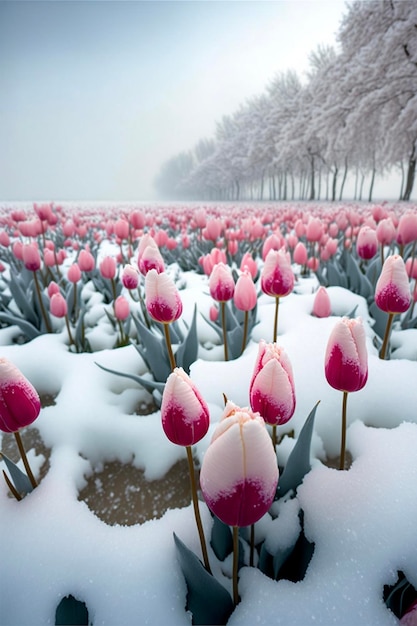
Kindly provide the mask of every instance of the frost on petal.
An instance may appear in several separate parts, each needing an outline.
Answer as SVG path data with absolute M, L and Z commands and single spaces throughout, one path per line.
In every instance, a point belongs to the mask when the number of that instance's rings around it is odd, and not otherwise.
M 204 457 L 200 477 L 201 488 L 208 506 L 225 524 L 240 526 L 246 526 L 256 522 L 269 510 L 275 495 L 278 478 L 278 470 L 276 456 L 271 445 L 270 437 L 261 418 L 244 409 L 233 413 L 220 422 Z
M 404 261 L 400 255 L 392 255 L 386 259 L 375 288 L 375 302 L 380 309 L 389 313 L 401 313 L 406 311 L 410 304 L 411 298 L 409 281 Z

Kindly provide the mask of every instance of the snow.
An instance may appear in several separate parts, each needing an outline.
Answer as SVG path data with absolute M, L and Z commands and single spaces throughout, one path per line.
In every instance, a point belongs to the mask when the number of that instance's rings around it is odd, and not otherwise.
M 342 288 L 329 288 L 333 316 L 319 319 L 311 315 L 316 285 L 315 278 L 298 278 L 294 292 L 280 301 L 278 342 L 285 348 L 293 367 L 297 403 L 294 417 L 278 431 L 279 436 L 294 429 L 296 437 L 313 406 L 319 399 L 312 445 L 312 467 L 298 491 L 297 499 L 280 502 L 277 520 L 261 520 L 257 528 L 258 536 L 267 536 L 267 545 L 288 547 L 298 533 L 298 510 L 303 508 L 306 538 L 316 546 L 303 582 L 273 581 L 256 568 L 244 567 L 240 572 L 239 589 L 241 600 L 228 622 L 231 626 L 256 624 L 388 626 L 399 622 L 382 601 L 383 586 L 395 583 L 398 569 L 417 587 L 417 385 L 417 332 L 393 330 L 394 355 L 390 361 L 381 361 L 373 342 L 372 322 L 364 299 Z M 56 605 L 69 593 L 87 604 L 93 625 L 190 625 L 192 616 L 185 612 L 186 587 L 176 555 L 173 532 L 200 557 L 200 544 L 191 506 L 169 510 L 160 518 L 131 526 L 110 526 L 99 519 L 77 495 L 89 479 L 106 461 L 115 460 L 143 469 L 148 480 L 162 478 L 175 462 L 186 457 L 184 450 L 170 443 L 163 433 L 159 410 L 144 416 L 134 414 L 134 406 L 150 397 L 136 382 L 104 372 L 97 363 L 116 370 L 142 375 L 147 371 L 134 347 L 108 348 L 108 327 L 104 322 L 95 328 L 96 353 L 74 354 L 68 351 L 66 331 L 41 336 L 24 345 L 12 345 L 13 331 L 9 328 L 0 331 L 1 355 L 11 360 L 40 392 L 55 395 L 55 404 L 44 408 L 34 424 L 51 453 L 49 470 L 36 489 L 20 502 L 10 499 L 5 481 L 0 481 L 1 532 L 0 537 L 0 623 L 12 626 L 54 624 Z M 200 463 L 223 409 L 223 393 L 237 405 L 249 406 L 248 388 L 260 340 L 272 341 L 274 299 L 261 294 L 258 306 L 258 324 L 242 357 L 225 364 L 221 346 L 200 350 L 200 357 L 192 366 L 190 376 L 210 408 L 211 422 L 208 434 L 194 449 Z M 350 470 L 339 471 L 323 464 L 326 459 L 339 455 L 342 395 L 327 384 L 324 374 L 324 356 L 328 337 L 338 317 L 348 314 L 355 308 L 366 326 L 370 379 L 363 390 L 349 395 L 347 446 L 353 460 Z M 210 303 L 206 276 L 184 273 L 185 290 L 181 290 L 185 320 L 191 320 L 195 302 L 206 317 Z M 284 466 L 295 440 L 286 436 L 278 446 L 278 462 Z M 215 344 L 216 337 L 200 315 L 198 323 L 200 341 Z M 231 592 L 231 587 L 208 545 L 214 572 Z M 202 522 L 208 537 L 212 519 L 206 505 L 201 501 Z M 44 461 L 31 450 L 28 455 L 36 474 Z

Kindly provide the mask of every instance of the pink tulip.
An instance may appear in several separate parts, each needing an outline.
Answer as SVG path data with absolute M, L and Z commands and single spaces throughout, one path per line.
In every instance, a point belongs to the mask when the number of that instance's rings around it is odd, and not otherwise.
M 155 269 L 159 273 L 164 272 L 165 268 L 164 261 L 162 256 L 157 245 L 150 245 L 145 248 L 138 259 L 138 264 L 139 270 L 142 275 L 146 275 L 151 269 Z
M 378 241 L 376 231 L 368 226 L 362 226 L 358 233 L 356 243 L 356 248 L 358 256 L 363 259 L 366 260 L 372 259 L 375 255 L 378 249 Z
M 124 267 L 121 278 L 123 284 L 126 289 L 131 290 L 136 289 L 138 285 L 139 276 L 137 271 L 132 265 L 128 264 Z
M 141 230 L 144 228 L 145 224 L 145 215 L 139 210 L 135 210 L 130 213 L 129 218 L 130 223 L 136 231 L 137 230 Z
M 5 230 L 1 230 L 3 231 L 0 231 L 0 245 L 7 247 L 10 245 L 10 238 L 8 234 Z
M 41 266 L 41 260 L 38 248 L 35 244 L 25 244 L 22 250 L 23 262 L 26 268 L 31 271 L 38 271 Z
M 115 278 L 116 272 L 116 262 L 114 258 L 110 256 L 106 256 L 101 262 L 99 268 L 100 272 L 103 277 L 110 280 Z
M 236 283 L 233 297 L 236 308 L 243 311 L 250 311 L 256 306 L 257 300 L 257 295 L 256 288 L 251 275 L 248 270 L 245 270 L 239 277 Z
M 49 299 L 50 298 L 56 293 L 60 293 L 60 289 L 58 285 L 55 281 L 51 281 L 48 286 L 47 291 Z
M 248 251 L 243 256 L 240 265 L 240 269 L 243 273 L 244 270 L 248 270 L 252 277 L 254 281 L 256 277 L 258 272 L 258 267 L 256 262 Z
M 218 319 L 219 313 L 219 309 L 214 305 L 213 304 L 210 308 L 209 313 L 209 317 L 212 322 L 214 322 Z
M 274 499 L 278 480 L 278 470 L 276 457 L 263 419 L 258 413 L 254 413 L 248 408 L 241 408 L 228 402 L 203 459 L 200 476 L 201 489 L 207 505 L 216 516 L 227 525 L 242 527 L 255 523 L 268 511 Z
M 56 263 L 56 257 L 55 252 L 47 248 L 43 250 L 43 257 L 44 265 L 47 267 L 53 267 Z
M 63 318 L 67 315 L 68 311 L 67 303 L 63 295 L 59 292 L 55 292 L 57 293 L 53 293 L 50 299 L 50 313 L 54 316 L 59 318 Z
M 306 227 L 306 237 L 308 241 L 312 242 L 316 242 L 320 240 L 324 231 L 322 220 L 320 218 L 316 218 L 310 217 Z
M 152 269 L 146 274 L 145 283 L 145 300 L 147 309 L 152 318 L 157 321 L 163 323 L 170 323 L 176 320 L 181 316 L 183 308 L 182 302 L 178 291 L 172 279 L 164 272 L 158 273 L 156 269 Z
M 388 313 L 404 313 L 409 307 L 411 298 L 409 282 L 403 258 L 399 255 L 391 255 L 385 261 L 379 278 L 375 288 L 375 302 L 380 309 Z
M 130 313 L 130 308 L 128 302 L 124 296 L 120 296 L 115 299 L 114 305 L 114 310 L 116 319 L 123 321 L 127 319 Z
M 282 236 L 278 236 L 278 235 L 274 233 L 267 237 L 262 247 L 262 259 L 265 261 L 268 254 L 270 250 L 274 250 L 278 251 L 285 245 L 285 241 Z
M 298 242 L 294 250 L 293 254 L 293 258 L 294 262 L 300 265 L 306 265 L 308 259 L 308 255 L 306 247 L 303 242 Z
M 378 224 L 376 230 L 376 234 L 378 242 L 382 245 L 390 245 L 394 241 L 396 234 L 396 228 L 391 218 L 383 218 Z
M 207 433 L 209 426 L 209 413 L 208 406 L 195 386 L 183 369 L 176 367 L 168 378 L 163 393 L 161 408 L 161 414 L 163 430 L 170 441 L 175 444 L 183 446 L 191 446 L 201 440 Z
M 230 267 L 221 262 L 214 266 L 209 279 L 209 287 L 210 293 L 213 299 L 219 302 L 225 302 L 233 298 L 235 287 L 234 280 L 230 269 Z
M 320 286 L 316 293 L 314 300 L 312 314 L 319 318 L 323 318 L 327 317 L 331 315 L 331 304 L 327 289 L 323 286 Z
M 252 410 L 259 412 L 267 424 L 274 425 L 281 425 L 286 423 L 292 416 L 295 410 L 295 391 L 292 367 L 289 359 L 284 349 L 275 343 L 267 343 L 262 340 L 259 344 L 258 354 L 249 388 L 250 402 Z
M 95 261 L 93 255 L 89 251 L 85 250 L 81 250 L 78 257 L 78 264 L 81 271 L 86 272 L 91 272 L 95 267 Z
M 417 279 L 417 259 L 414 257 L 409 257 L 405 263 L 405 267 L 409 278 Z
M 207 240 L 216 241 L 220 236 L 222 232 L 223 228 L 223 223 L 220 219 L 212 218 L 207 221 L 206 226 L 203 232 L 203 237 Z
M 360 390 L 365 386 L 368 376 L 368 371 L 366 341 L 366 337 L 364 328 L 361 319 L 350 319 L 345 317 L 337 322 L 329 338 L 325 355 L 325 375 L 328 383 L 335 389 L 346 392 L 352 392 Z
M 15 432 L 33 423 L 40 413 L 41 405 L 39 396 L 37 392 L 30 382 L 25 378 L 18 368 L 5 358 L 0 358 L 0 429 L 4 432 Z
M 129 234 L 129 224 L 127 220 L 122 218 L 121 218 L 115 222 L 114 227 L 114 232 L 116 236 L 117 237 L 122 240 L 128 238 Z
M 399 221 L 397 231 L 397 240 L 398 244 L 404 246 L 412 242 L 417 240 L 417 213 L 407 213 L 402 215 Z
M 73 283 L 77 283 L 81 278 L 81 270 L 78 264 L 74 262 L 68 269 L 67 276 L 68 280 Z
M 289 259 L 284 249 L 278 251 L 274 250 L 270 250 L 267 255 L 264 266 L 261 273 L 261 287 L 264 293 L 271 296 L 280 297 L 284 297 L 291 293 L 294 286 L 294 276 Z

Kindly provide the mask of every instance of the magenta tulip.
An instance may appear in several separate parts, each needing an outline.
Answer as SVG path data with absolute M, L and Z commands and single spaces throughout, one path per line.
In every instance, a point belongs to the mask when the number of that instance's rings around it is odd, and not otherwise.
M 294 276 L 288 256 L 284 249 L 276 250 L 271 249 L 266 256 L 265 263 L 261 273 L 261 287 L 264 293 L 271 296 L 282 297 L 289 295 L 292 291 L 294 286 Z
M 408 309 L 411 299 L 409 281 L 404 261 L 400 255 L 391 255 L 385 261 L 379 278 L 375 288 L 375 302 L 380 309 L 388 313 L 403 313 Z
M 375 230 L 368 226 L 362 226 L 358 233 L 357 237 L 356 246 L 357 253 L 359 257 L 365 260 L 369 260 L 374 257 L 378 249 L 378 241 L 377 236 Z
M 4 432 L 15 432 L 27 426 L 35 421 L 39 414 L 41 407 L 39 395 L 32 385 L 20 371 L 17 367 L 5 358 L 0 358 L 0 429 Z
M 365 386 L 368 376 L 368 362 L 365 331 L 361 319 L 350 319 L 345 317 L 337 322 L 329 338 L 325 356 L 325 375 L 328 382 L 332 387 L 343 392 L 340 462 L 339 468 L 343 471 L 345 465 L 347 414 L 347 398 L 349 392 L 359 391 Z
M 265 421 L 274 427 L 287 423 L 294 413 L 296 403 L 293 373 L 290 360 L 284 349 L 275 343 L 267 343 L 261 339 L 259 344 L 258 353 L 251 380 L 249 390 L 250 402 L 252 410 L 259 412 Z M 273 429 L 273 443 L 275 446 L 276 429 Z
M 169 324 L 176 320 L 181 316 L 183 308 L 182 302 L 178 291 L 172 279 L 164 272 L 158 273 L 156 269 L 152 269 L 146 274 L 145 283 L 145 301 L 148 312 L 153 319 L 164 324 Z
M 146 275 L 151 269 L 155 269 L 159 273 L 164 272 L 165 268 L 164 261 L 159 249 L 155 242 L 154 245 L 148 245 L 143 251 L 138 260 L 138 264 L 139 270 L 141 274 Z
M 278 481 L 278 471 L 276 455 L 272 447 L 269 435 L 265 427 L 265 422 L 258 413 L 254 413 L 248 408 L 241 408 L 228 401 L 223 415 L 213 435 L 212 440 L 204 456 L 200 476 L 200 484 L 205 501 L 213 513 L 226 524 L 233 526 L 247 526 L 256 522 L 269 510 L 274 498 Z
M 345 317 L 338 321 L 332 331 L 328 341 L 325 357 L 325 375 L 328 382 L 332 387 L 340 391 L 351 392 L 357 391 L 363 388 L 367 382 L 368 374 L 368 362 L 365 331 L 361 319 L 350 319 Z
M 138 285 L 139 277 L 137 270 L 131 265 L 128 264 L 124 267 L 121 278 L 123 284 L 126 289 L 131 290 L 136 289 Z
M 180 446 L 191 446 L 201 440 L 207 433 L 209 426 L 209 413 L 208 406 L 195 386 L 183 369 L 176 367 L 168 378 L 163 393 L 161 408 L 161 414 L 163 430 L 170 441 Z
M 230 268 L 221 261 L 214 266 L 209 279 L 209 285 L 210 293 L 213 299 L 219 302 L 224 302 L 232 299 L 234 294 L 235 285 Z

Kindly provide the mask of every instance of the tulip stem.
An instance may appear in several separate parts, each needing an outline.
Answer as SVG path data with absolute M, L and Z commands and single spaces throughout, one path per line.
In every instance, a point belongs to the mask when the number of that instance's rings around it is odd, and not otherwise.
M 274 423 L 274 425 L 272 425 L 272 441 L 274 452 L 276 451 L 277 439 L 277 427 Z
M 196 483 L 195 478 L 194 465 L 191 446 L 186 446 L 188 464 L 189 470 L 191 489 L 192 499 L 195 517 L 200 540 L 201 548 L 205 567 L 207 571 L 211 574 L 211 570 L 209 562 L 206 544 L 201 519 L 198 502 Z
M 250 559 L 249 563 L 250 567 L 254 567 L 254 557 L 255 537 L 255 523 L 251 524 L 250 533 Z
M 38 484 L 33 474 L 29 464 L 20 433 L 18 430 L 14 432 L 16 442 L 23 462 L 25 468 L 29 479 L 33 488 L 36 488 Z
M 225 361 L 229 361 L 228 352 L 227 338 L 226 317 L 226 303 L 225 301 L 221 301 L 221 311 L 222 327 L 223 331 L 224 351 L 224 357 Z
M 244 325 L 242 343 L 241 353 L 242 355 L 246 346 L 247 339 L 248 325 L 248 316 L 249 312 L 245 310 L 244 315 Z
M 168 323 L 163 323 L 164 332 L 167 349 L 171 368 L 173 372 L 176 367 L 176 363 L 172 348 L 169 330 Z
M 279 296 L 275 296 L 275 310 L 274 323 L 273 342 L 277 342 L 278 328 L 278 321 L 279 301 L 280 300 Z
M 342 420 L 341 441 L 340 462 L 339 469 L 344 471 L 345 467 L 346 438 L 347 414 L 347 402 L 348 392 L 343 391 L 342 414 Z
M 10 491 L 15 498 L 16 500 L 20 501 L 23 499 L 22 497 L 16 489 L 13 484 L 4 470 L 3 471 L 3 475 L 7 485 Z
M 46 329 L 48 333 L 52 333 L 52 329 L 48 318 L 45 309 L 42 298 L 38 279 L 36 271 L 33 272 L 34 276 L 34 281 L 41 312 L 45 325 Z
M 379 358 L 381 359 L 385 359 L 387 348 L 388 346 L 391 329 L 394 316 L 394 313 L 389 313 L 385 331 L 383 343 L 379 354 Z
M 233 526 L 233 599 L 235 606 L 239 603 L 238 587 L 238 571 L 239 549 L 239 526 Z
M 65 315 L 65 319 L 66 325 L 69 341 L 69 345 L 75 345 L 74 342 L 71 331 L 69 322 L 68 315 Z

